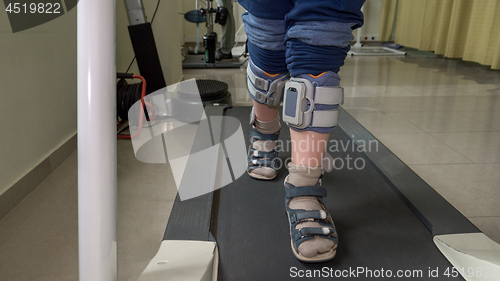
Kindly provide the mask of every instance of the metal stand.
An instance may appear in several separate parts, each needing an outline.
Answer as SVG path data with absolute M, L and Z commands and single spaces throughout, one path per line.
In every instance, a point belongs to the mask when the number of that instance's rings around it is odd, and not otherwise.
M 364 47 L 361 43 L 361 35 L 362 27 L 357 30 L 356 42 L 353 47 L 352 46 L 350 50 L 348 53 L 349 57 L 354 55 L 359 56 L 402 56 L 406 55 L 406 52 L 404 52 L 385 47 Z M 362 12 L 363 10 L 364 5 L 361 9 Z
M 204 54 L 198 54 L 198 42 L 199 38 L 198 23 L 202 21 L 187 14 L 188 17 L 185 16 L 186 20 L 197 23 L 197 43 L 194 56 L 193 54 L 185 55 L 182 65 L 184 69 L 197 68 L 239 68 L 246 62 L 246 58 L 241 60 L 237 55 L 231 60 L 226 60 L 216 61 L 215 58 L 217 35 L 213 30 L 213 14 L 215 11 L 212 6 L 213 0 L 206 0 L 207 8 L 200 8 L 200 10 L 205 19 L 207 30 L 203 38 L 203 42 L 205 49 Z M 198 3 L 195 4 L 198 10 Z M 194 12 L 193 10 L 188 13 Z

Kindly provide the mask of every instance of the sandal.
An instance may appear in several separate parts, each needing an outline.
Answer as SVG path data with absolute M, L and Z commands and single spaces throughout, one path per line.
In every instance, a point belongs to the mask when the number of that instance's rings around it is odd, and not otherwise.
M 253 147 L 253 143 L 258 140 L 267 141 L 274 141 L 278 140 L 279 136 L 279 131 L 273 134 L 263 134 L 257 131 L 258 130 L 254 128 L 248 132 L 251 137 L 251 143 L 249 147 L 248 156 L 248 161 L 247 172 L 252 178 L 264 180 L 271 180 L 275 178 L 280 165 L 279 164 L 278 152 L 274 149 L 267 152 L 258 150 Z M 270 168 L 274 170 L 274 176 L 269 176 L 261 175 L 253 172 L 256 168 L 261 168 L 264 167 Z
M 331 260 L 335 257 L 338 244 L 338 236 L 334 224 L 321 199 L 322 197 L 326 197 L 327 193 L 326 189 L 319 183 L 314 186 L 303 186 L 297 187 L 285 181 L 286 209 L 288 217 L 290 229 L 291 244 L 293 252 L 296 258 L 302 262 L 315 263 L 323 262 Z M 327 252 L 319 254 L 313 257 L 306 257 L 300 254 L 298 250 L 299 245 L 303 242 L 314 238 L 316 236 L 323 238 L 329 239 L 335 242 L 335 246 Z M 318 200 L 323 210 L 316 210 L 292 209 L 289 207 L 289 203 L 293 198 L 303 196 L 315 196 Z M 297 224 L 308 221 L 313 221 L 319 223 L 322 227 L 304 227 L 296 229 Z

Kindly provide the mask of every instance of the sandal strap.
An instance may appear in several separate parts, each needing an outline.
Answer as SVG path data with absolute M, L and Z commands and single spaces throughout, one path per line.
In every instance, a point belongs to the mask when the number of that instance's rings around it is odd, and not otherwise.
M 273 134 L 263 134 L 259 132 L 254 128 L 248 132 L 251 137 L 251 143 L 248 151 L 247 164 L 247 171 L 251 171 L 257 168 L 266 167 L 273 168 L 276 172 L 279 168 L 280 164 L 277 160 L 279 160 L 278 156 L 279 152 L 274 149 L 270 151 L 262 151 L 258 150 L 253 147 L 253 142 L 258 140 L 267 141 L 275 141 L 279 139 L 279 131 Z
M 318 220 L 322 220 L 328 218 L 328 214 L 326 211 L 322 210 L 312 210 L 308 211 L 301 209 L 288 209 L 291 224 L 295 224 L 304 220 L 311 219 Z
M 279 166 L 279 162 L 274 159 L 271 160 L 267 159 L 252 159 L 247 163 L 249 164 L 248 169 L 253 169 L 265 166 L 266 167 L 270 167 L 274 169 L 277 169 Z
M 297 187 L 290 184 L 287 184 L 285 190 L 285 194 L 288 199 L 296 197 L 305 196 L 327 197 L 327 190 L 319 185 L 311 186 L 303 186 Z
M 252 142 L 256 140 L 269 141 L 275 141 L 279 139 L 279 131 L 273 134 L 264 134 L 259 132 L 255 129 L 251 129 L 253 130 L 249 130 L 249 134 L 252 138 Z
M 332 221 L 322 202 L 321 197 L 326 197 L 327 193 L 326 189 L 322 187 L 318 184 L 314 186 L 302 186 L 296 187 L 285 181 L 286 208 L 290 224 L 290 231 L 292 243 L 294 248 L 298 253 L 298 246 L 305 241 L 312 239 L 316 236 L 331 240 L 335 242 L 335 249 L 338 245 L 338 238 L 335 226 Z M 288 205 L 292 198 L 301 196 L 316 196 L 321 205 L 324 210 L 315 210 L 291 209 Z M 319 224 L 319 227 L 303 227 L 296 230 L 296 227 L 308 219 L 312 219 Z
M 298 229 L 296 229 L 293 233 L 293 240 L 297 240 L 305 236 L 316 236 L 314 235 L 326 236 L 337 237 L 337 234 L 335 228 L 324 226 L 326 227 L 306 227 Z
M 278 157 L 278 153 L 276 150 L 272 150 L 267 152 L 263 151 L 260 151 L 250 146 L 249 151 L 249 157 L 252 158 L 262 158 L 273 159 Z

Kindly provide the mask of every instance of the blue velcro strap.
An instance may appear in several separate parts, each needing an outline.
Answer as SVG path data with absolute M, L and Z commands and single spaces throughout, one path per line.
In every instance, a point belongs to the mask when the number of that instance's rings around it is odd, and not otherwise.
M 261 151 L 257 150 L 251 146 L 249 149 L 250 150 L 248 155 L 252 158 L 264 158 L 273 159 L 278 157 L 278 152 L 275 150 L 267 151 L 269 152 Z
M 257 168 L 264 167 L 269 167 L 275 169 L 273 170 L 277 170 L 279 167 L 279 162 L 275 159 L 270 160 L 268 159 L 249 159 L 249 161 L 248 170 L 250 171 Z
M 297 240 L 305 236 L 316 235 L 320 235 L 331 236 L 336 237 L 336 232 L 334 228 L 328 227 L 305 227 L 300 229 L 299 229 L 293 233 L 293 240 Z
M 303 210 L 297 210 L 291 209 L 290 211 L 289 209 L 291 223 L 294 223 L 309 219 L 319 220 L 326 219 L 328 216 L 325 210 L 313 210 L 309 211 Z
M 248 132 L 251 137 L 252 137 L 250 146 L 248 151 L 247 162 L 247 171 L 249 172 L 257 168 L 264 167 L 268 167 L 273 169 L 278 170 L 280 166 L 279 158 L 278 157 L 279 153 L 274 149 L 270 151 L 259 151 L 253 147 L 253 142 L 258 140 L 267 141 L 274 141 L 278 140 L 279 136 L 279 131 L 274 134 L 263 134 L 259 132 L 254 128 Z
M 277 133 L 273 134 L 264 134 L 259 132 L 255 129 L 249 131 L 249 135 L 253 138 L 257 140 L 270 141 L 274 141 L 279 139 L 279 130 Z
M 296 187 L 292 185 L 289 185 L 289 186 L 285 188 L 285 193 L 287 198 L 291 198 L 303 196 L 307 196 L 326 197 L 327 193 L 326 189 L 318 185 L 314 186 L 304 186 Z

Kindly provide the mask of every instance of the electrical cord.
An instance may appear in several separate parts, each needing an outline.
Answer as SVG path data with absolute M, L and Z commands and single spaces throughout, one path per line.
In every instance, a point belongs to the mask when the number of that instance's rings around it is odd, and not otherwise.
M 131 84 L 134 85 L 140 85 L 140 95 L 139 99 L 141 100 L 141 104 L 140 109 L 138 125 L 138 130 L 137 132 L 133 134 L 125 135 L 118 134 L 117 137 L 119 139 L 131 139 L 136 137 L 141 134 L 142 129 L 143 125 L 143 120 L 146 116 L 145 115 L 145 107 L 150 107 L 148 108 L 152 111 L 153 117 L 150 119 L 156 119 L 156 115 L 153 110 L 153 106 L 149 103 L 144 100 L 146 93 L 146 81 L 143 76 L 137 75 L 133 75 L 132 73 L 132 78 L 136 78 L 141 80 L 142 82 L 143 83 Z M 122 88 L 133 88 L 131 87 L 127 87 L 123 86 L 129 84 L 120 83 L 122 84 Z M 133 95 L 132 91 L 130 91 L 132 94 L 130 95 Z M 125 92 L 129 92 L 129 91 L 125 91 Z M 126 83 L 123 79 L 122 80 Z
M 152 25 L 157 12 L 159 7 L 160 3 L 161 0 L 158 0 L 156 7 L 151 20 L 151 25 Z M 135 55 L 128 67 L 125 73 L 128 73 L 135 60 L 136 60 L 136 56 Z
M 137 101 L 141 98 L 141 91 L 142 83 L 128 84 L 125 79 L 121 78 L 117 84 L 117 110 L 118 122 L 122 123 L 128 120 L 128 112 L 131 106 Z

